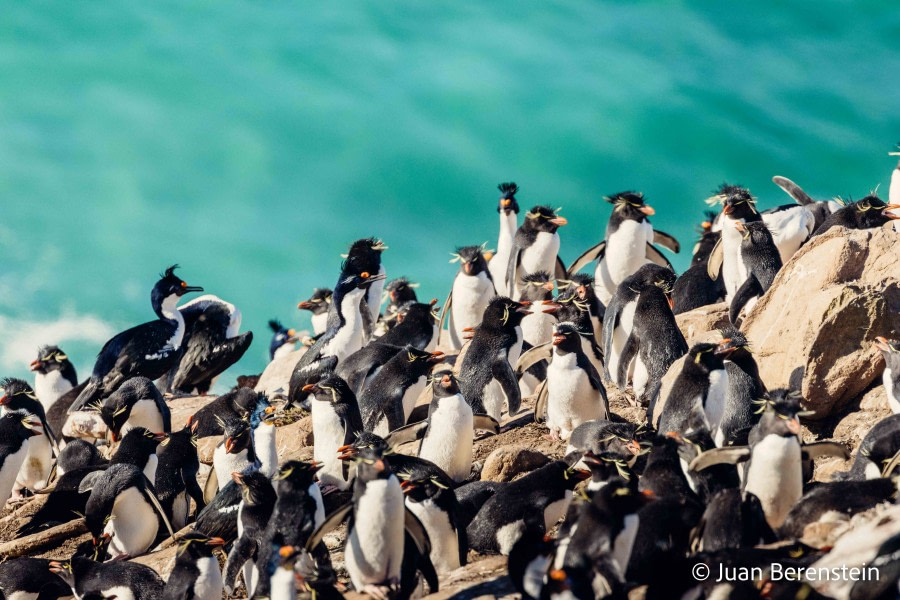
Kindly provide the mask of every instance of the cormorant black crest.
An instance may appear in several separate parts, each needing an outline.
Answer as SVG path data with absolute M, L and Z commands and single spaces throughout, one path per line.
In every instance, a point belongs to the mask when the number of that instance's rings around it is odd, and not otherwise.
M 501 193 L 501 198 L 506 199 L 513 197 L 517 193 L 519 189 L 516 183 L 512 182 L 499 183 L 498 188 Z

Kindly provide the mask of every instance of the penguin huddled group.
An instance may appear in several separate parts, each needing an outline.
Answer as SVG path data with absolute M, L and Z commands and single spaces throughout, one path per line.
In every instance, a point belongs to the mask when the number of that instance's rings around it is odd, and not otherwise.
M 749 189 L 725 183 L 712 196 L 701 227 L 690 268 L 679 276 L 661 250 L 680 252 L 679 242 L 650 223 L 656 212 L 639 191 L 624 191 L 606 198 L 612 208 L 603 239 L 566 268 L 559 255 L 565 218 L 551 205 L 535 205 L 520 218 L 519 187 L 511 182 L 499 184 L 497 250 L 478 244 L 458 246 L 450 262 L 459 265 L 445 302 L 419 300 L 416 283 L 404 277 L 388 280 L 382 257 L 388 246 L 374 236 L 351 243 L 332 288 L 319 287 L 297 307 L 313 314 L 309 336 L 272 319 L 269 364 L 291 361 L 284 387 L 268 392 L 238 384 L 176 423 L 172 411 L 182 397 L 208 394 L 221 374 L 240 359 L 252 341 L 252 332 L 240 333 L 241 311 L 218 296 L 205 295 L 179 305 L 184 294 L 204 291 L 166 269 L 150 292 L 156 319 L 117 334 L 101 348 L 89 379 L 79 382 L 73 364 L 59 346 L 44 346 L 31 364 L 35 385 L 13 377 L 0 381 L 0 498 L 11 509 L 34 502 L 17 535 L 35 536 L 77 521 L 88 534 L 71 555 L 52 560 L 17 554 L 0 563 L 0 598 L 338 598 L 351 587 L 374 598 L 410 598 L 436 592 L 448 575 L 479 555 L 506 555 L 509 583 L 524 599 L 624 598 L 639 587 L 646 598 L 822 597 L 807 582 L 761 578 L 739 581 L 697 580 L 695 566 L 761 569 L 774 563 L 808 568 L 828 552 L 801 542 L 806 527 L 837 514 L 852 515 L 898 499 L 900 451 L 900 327 L 872 332 L 872 343 L 884 357 L 883 384 L 892 415 L 872 425 L 849 469 L 828 482 L 813 481 L 814 460 L 823 456 L 851 457 L 846 446 L 829 440 L 805 441 L 800 420 L 809 415 L 797 390 L 767 387 L 742 324 L 794 254 L 813 237 L 833 228 L 868 229 L 900 219 L 900 166 L 893 172 L 890 204 L 871 194 L 856 202 L 815 201 L 786 177 L 773 178 L 796 202 L 760 212 Z M 476 444 L 500 433 L 513 443 L 525 428 L 539 427 L 558 453 L 512 481 L 484 481 Z M 711 341 L 688 345 L 675 315 L 720 301 L 728 303 L 728 325 Z M 312 432 L 311 454 L 286 453 L 280 427 L 306 417 Z M 853 598 L 891 598 L 897 595 L 896 576 L 856 586 Z M 166 577 L 131 558 L 174 547 Z M 212 438 L 211 459 L 197 450 L 202 438 Z M 879 548 L 875 558 L 893 556 L 897 543 Z M 632 420 L 615 413 L 628 406 Z

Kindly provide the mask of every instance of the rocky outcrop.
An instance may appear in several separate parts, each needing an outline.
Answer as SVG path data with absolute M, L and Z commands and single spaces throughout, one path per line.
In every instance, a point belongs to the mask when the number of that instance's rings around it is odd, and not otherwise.
M 518 475 L 538 468 L 550 462 L 547 456 L 526 446 L 520 445 L 512 445 L 496 448 L 485 460 L 481 475 L 483 481 L 507 482 L 513 480 Z
M 730 324 L 728 313 L 729 305 L 723 302 L 698 308 L 675 316 L 679 328 L 684 336 L 689 348 L 697 343 L 721 339 L 718 335 L 718 330 Z
M 769 388 L 792 387 L 801 391 L 809 409 L 815 411 L 814 419 L 822 419 L 835 413 L 861 394 L 883 371 L 883 363 L 872 343 L 877 335 L 889 335 L 900 330 L 900 246 L 897 234 L 888 226 L 878 229 L 862 230 L 832 229 L 803 246 L 780 271 L 769 291 L 763 296 L 741 325 L 753 347 L 763 380 Z
M 287 396 L 289 386 L 290 378 L 294 368 L 302 355 L 306 351 L 306 347 L 302 347 L 286 355 L 278 358 L 269 363 L 261 375 L 254 390 L 265 393 L 271 397 L 276 392 Z

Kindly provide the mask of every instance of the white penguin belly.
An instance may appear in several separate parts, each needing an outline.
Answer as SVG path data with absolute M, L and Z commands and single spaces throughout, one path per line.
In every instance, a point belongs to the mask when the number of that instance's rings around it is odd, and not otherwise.
M 722 271 L 723 282 L 726 288 L 726 300 L 730 303 L 733 296 L 746 279 L 748 274 L 742 259 L 740 250 L 742 235 L 734 226 L 735 220 L 724 216 L 721 238 L 723 256 Z
M 200 558 L 196 563 L 199 573 L 194 584 L 194 598 L 198 600 L 221 600 L 223 597 L 223 590 L 224 586 L 220 567 L 216 556 Z
M 642 357 L 639 352 L 635 357 L 632 367 L 632 371 L 631 376 L 633 389 L 637 397 L 641 397 L 649 380 L 649 371 Z
M 774 528 L 780 527 L 792 506 L 802 497 L 802 472 L 800 443 L 796 437 L 786 437 L 770 434 L 754 446 L 746 476 L 744 489 L 758 497 L 765 513 L 768 523 Z
M 505 282 L 513 240 L 517 226 L 517 215 L 513 212 L 508 214 L 500 213 L 500 230 L 496 252 L 488 264 L 488 269 L 495 286 L 498 294 L 510 296 L 510 293 Z
M 7 455 L 0 468 L 0 502 L 0 507 L 9 499 L 21 467 L 24 462 L 28 452 L 29 441 L 23 442 L 21 447 L 15 452 Z
M 484 311 L 494 294 L 493 284 L 483 272 L 475 276 L 469 276 L 462 274 L 457 274 L 453 285 L 451 311 L 453 331 L 456 346 L 460 348 L 464 340 L 464 329 L 468 327 L 475 327 L 480 324 Z
M 419 456 L 431 461 L 444 470 L 452 479 L 458 483 L 466 479 L 471 472 L 474 434 L 473 415 L 472 410 L 460 394 L 440 400 L 436 409 L 430 417 L 430 425 L 421 445 Z
M 495 419 L 499 422 L 501 418 L 503 405 L 506 397 L 500 385 L 497 381 L 492 379 L 486 386 L 483 393 L 483 403 L 486 413 Z
M 274 361 L 282 358 L 294 352 L 296 348 L 295 349 L 295 344 L 283 344 L 276 349 L 273 356 L 272 360 Z
M 110 554 L 114 557 L 123 554 L 134 556 L 142 554 L 151 546 L 157 534 L 158 527 L 157 514 L 137 488 L 131 487 L 121 492 L 117 497 L 113 506 L 112 517 L 104 530 L 113 535 L 110 545 Z
M 717 369 L 710 372 L 709 378 L 710 384 L 707 394 L 705 403 L 703 407 L 706 416 L 710 431 L 714 433 L 718 431 L 721 438 L 721 430 L 719 429 L 723 419 L 725 410 L 725 403 L 728 389 L 729 381 L 727 370 L 723 369 Z M 721 442 L 716 439 L 716 445 L 721 447 Z
M 524 340 L 533 346 L 535 346 L 549 342 L 552 336 L 553 327 L 557 320 L 551 315 L 543 313 L 538 310 L 532 314 L 525 317 L 521 324 Z
M 189 513 L 190 499 L 186 492 L 180 492 L 173 501 L 172 510 L 172 517 L 171 524 L 174 530 L 178 530 L 184 527 L 187 523 Z
M 558 233 L 540 232 L 536 235 L 533 245 L 523 250 L 520 255 L 519 278 L 524 275 L 534 273 L 541 270 L 546 271 L 552 276 L 555 272 L 556 261 L 560 246 L 560 238 Z
M 813 215 L 805 208 L 799 205 L 789 209 L 762 215 L 763 220 L 772 233 L 773 239 L 778 249 L 783 264 L 785 264 L 809 237 L 815 220 Z
M 17 489 L 26 488 L 33 491 L 43 489 L 46 485 L 47 479 L 50 473 L 52 462 L 52 452 L 50 442 L 44 434 L 30 438 L 28 442 L 26 457 L 20 468 L 16 481 Z
M 577 365 L 577 357 L 573 352 L 562 355 L 554 355 L 548 369 L 547 384 L 548 395 L 547 406 L 547 424 L 550 429 L 558 434 L 562 440 L 567 440 L 575 428 L 586 421 L 601 418 L 602 414 L 602 399 L 599 392 L 592 387 L 585 371 Z
M 605 254 L 600 263 L 605 263 L 605 269 L 601 270 L 602 277 L 598 280 L 609 292 L 610 297 L 614 293 L 616 288 L 623 280 L 632 275 L 642 266 L 650 261 L 646 258 L 647 249 L 646 244 L 653 240 L 653 228 L 649 221 L 645 220 L 641 222 L 628 219 L 620 223 L 616 231 L 611 234 L 607 234 Z
M 106 598 L 114 598 L 117 600 L 136 600 L 133 590 L 128 587 L 116 585 L 102 591 L 102 595 Z
M 328 313 L 327 311 L 322 313 L 311 316 L 311 322 L 313 329 L 314 335 L 318 335 L 322 333 L 326 330 L 327 326 Z
M 270 592 L 269 596 L 271 600 L 293 600 L 297 598 L 296 587 L 296 576 L 294 570 L 285 568 L 279 566 L 272 575 L 270 579 Z
M 883 382 L 885 389 L 889 406 L 893 414 L 897 414 L 900 413 L 900 394 L 898 394 L 898 388 L 900 388 L 900 384 L 895 384 L 892 370 L 890 367 L 886 367 L 883 373 Z
M 143 427 L 154 433 L 159 433 L 163 432 L 163 420 L 158 407 L 153 400 L 143 399 L 136 402 L 132 407 L 126 422 L 121 429 L 121 434 L 123 435 L 132 429 L 138 427 Z
M 364 342 L 364 325 L 360 309 L 360 304 L 363 294 L 363 290 L 357 289 L 346 294 L 341 303 L 341 311 L 345 319 L 345 323 L 323 349 L 323 356 L 336 356 L 339 362 L 362 347 Z
M 276 428 L 274 424 L 264 422 L 259 424 L 254 432 L 253 442 L 255 452 L 260 461 L 260 471 L 265 475 L 270 478 L 274 476 L 278 467 L 278 461 L 276 439 Z
M 154 453 L 149 456 L 146 464 L 143 470 L 143 472 L 148 481 L 155 484 L 156 478 L 156 473 L 158 465 L 158 456 Z
M 354 524 L 348 535 L 345 551 L 345 564 L 354 586 L 358 591 L 371 584 L 376 585 L 399 581 L 404 543 L 404 499 L 399 483 L 395 477 L 368 481 L 363 492 L 356 502 Z
M 406 506 L 421 522 L 427 532 L 431 545 L 430 559 L 439 574 L 445 574 L 460 567 L 459 554 L 458 535 L 451 525 L 447 513 L 437 507 L 430 498 L 420 502 L 407 501 Z
M 247 452 L 243 451 L 235 454 L 231 454 L 227 453 L 223 443 L 214 449 L 213 463 L 220 490 L 231 478 L 231 472 L 243 472 L 250 464 L 247 458 Z
M 53 370 L 45 374 L 36 373 L 34 391 L 43 407 L 46 412 L 58 398 L 72 389 L 72 384 L 62 376 L 61 371 L 57 370 Z

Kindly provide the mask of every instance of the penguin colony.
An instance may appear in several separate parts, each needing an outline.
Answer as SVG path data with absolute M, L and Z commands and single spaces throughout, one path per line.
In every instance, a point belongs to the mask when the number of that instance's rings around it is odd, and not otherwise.
M 70 358 L 57 346 L 42 347 L 31 365 L 36 380 L 3 379 L 0 400 L 0 500 L 12 508 L 45 497 L 17 533 L 24 538 L 78 520 L 89 534 L 70 557 L 58 560 L 17 556 L 0 563 L 0 598 L 337 598 L 350 588 L 377 598 L 408 598 L 438 591 L 442 577 L 466 564 L 470 552 L 507 555 L 509 580 L 522 598 L 623 598 L 638 586 L 650 598 L 819 598 L 805 581 L 699 581 L 690 575 L 697 564 L 751 569 L 773 564 L 808 567 L 826 552 L 800 543 L 804 527 L 834 513 L 853 514 L 896 499 L 900 451 L 900 330 L 882 331 L 872 340 L 885 359 L 883 382 L 892 416 L 872 425 L 850 470 L 828 483 L 811 483 L 812 459 L 826 455 L 849 457 L 846 447 L 827 441 L 803 443 L 800 424 L 807 413 L 796 390 L 767 388 L 740 324 L 793 254 L 814 236 L 833 227 L 874 229 L 900 217 L 900 165 L 893 173 L 889 205 L 873 194 L 855 202 L 815 201 L 789 179 L 773 178 L 796 202 L 760 212 L 748 189 L 725 184 L 710 199 L 690 268 L 679 277 L 659 247 L 678 253 L 680 243 L 651 224 L 655 212 L 639 191 L 609 195 L 612 210 L 603 239 L 567 268 L 559 258 L 560 229 L 568 223 L 552 206 L 520 207 L 516 183 L 500 183 L 498 249 L 468 244 L 451 253 L 459 268 L 442 309 L 417 297 L 415 283 L 401 277 L 387 282 L 380 239 L 362 239 L 351 244 L 333 288 L 318 288 L 297 307 L 312 312 L 313 332 L 307 336 L 272 319 L 271 360 L 296 360 L 287 387 L 267 396 L 239 384 L 174 427 L 168 404 L 181 396 L 207 393 L 219 375 L 243 356 L 254 335 L 240 332 L 241 310 L 212 294 L 178 304 L 203 288 L 188 285 L 168 267 L 150 291 L 156 319 L 126 330 L 102 346 L 90 377 L 79 382 Z M 472 462 L 474 440 L 523 427 L 533 419 L 565 447 L 566 454 L 508 483 L 480 481 L 481 464 Z M 728 302 L 730 324 L 716 341 L 688 346 L 674 315 L 720 301 Z M 279 460 L 276 443 L 279 420 L 296 413 L 311 415 L 314 461 Z M 886 568 L 878 581 L 860 581 L 853 589 L 853 598 L 894 598 L 899 570 Z M 646 423 L 631 423 L 610 411 L 609 386 L 632 391 L 633 403 L 646 409 Z M 178 547 L 167 581 L 134 559 L 160 545 Z M 197 455 L 198 438 L 217 438 L 209 474 Z M 884 565 L 897 563 L 897 537 L 876 552 Z M 346 521 L 343 548 L 325 538 Z M 333 550 L 344 551 L 340 582 Z

